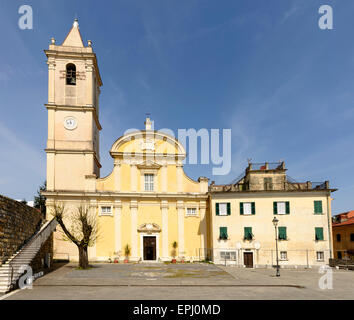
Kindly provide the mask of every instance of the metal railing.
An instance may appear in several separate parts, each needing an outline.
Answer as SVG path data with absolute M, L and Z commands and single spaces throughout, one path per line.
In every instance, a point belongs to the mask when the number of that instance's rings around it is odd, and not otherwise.
M 11 286 L 18 278 L 20 271 L 20 265 L 19 261 L 26 253 L 26 257 L 30 261 L 32 261 L 44 243 L 50 236 L 55 229 L 58 224 L 55 218 L 45 223 L 42 227 L 39 232 L 34 235 L 22 249 L 22 250 L 15 255 L 8 263 L 11 270 L 9 280 L 9 286 Z

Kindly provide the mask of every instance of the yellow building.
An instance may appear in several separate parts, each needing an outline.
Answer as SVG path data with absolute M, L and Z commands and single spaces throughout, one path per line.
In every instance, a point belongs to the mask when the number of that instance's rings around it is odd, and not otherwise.
M 286 176 L 284 162 L 272 167 L 267 163 L 257 168 L 250 164 L 243 176 L 232 184 L 219 186 L 212 183 L 208 189 L 208 179 L 203 177 L 194 181 L 185 175 L 182 164 L 187 152 L 179 141 L 169 134 L 153 130 L 151 120 L 147 117 L 144 130 L 130 132 L 117 139 L 113 144 L 110 153 L 113 159 L 113 171 L 106 177 L 100 177 L 99 133 L 102 128 L 99 119 L 99 98 L 102 82 L 91 40 L 84 46 L 76 20 L 72 28 L 62 44 L 57 45 L 54 38 L 45 53 L 48 59 L 48 137 L 46 150 L 47 156 L 47 189 L 45 193 L 48 217 L 56 203 L 64 203 L 68 212 L 74 212 L 82 204 L 86 205 L 99 223 L 99 237 L 94 246 L 89 249 L 89 260 L 106 261 L 117 258 L 124 260 L 126 244 L 131 248 L 130 261 L 167 261 L 176 255 L 178 259 L 193 260 L 211 259 L 218 263 L 233 263 L 239 266 L 270 266 L 275 264 L 275 231 L 271 221 L 275 215 L 279 218 L 279 251 L 282 266 L 308 266 L 325 264 L 332 255 L 331 214 L 331 190 L 328 184 L 294 183 Z M 78 250 L 72 243 L 63 241 L 59 226 L 54 238 L 54 257 L 69 256 L 70 260 L 78 260 Z M 177 242 L 177 251 L 171 245 Z
M 121 137 L 114 143 L 110 151 L 114 164 L 111 174 L 100 179 L 99 131 L 102 129 L 99 121 L 99 94 L 102 83 L 95 55 L 89 40 L 87 47 L 83 44 L 76 20 L 71 30 L 61 45 L 56 45 L 54 39 L 45 52 L 48 58 L 49 76 L 48 102 L 45 106 L 48 110 L 47 173 L 47 206 L 49 214 L 55 203 L 64 203 L 68 212 L 76 210 L 79 205 L 86 204 L 97 218 L 99 227 L 99 237 L 95 246 L 89 249 L 89 258 L 93 260 L 124 259 L 124 249 L 127 244 L 131 249 L 130 261 L 159 261 L 170 260 L 174 254 L 172 244 L 177 241 L 177 258 L 193 260 L 200 258 L 200 250 L 207 246 L 207 225 L 206 208 L 208 196 L 208 178 L 200 178 L 195 182 L 184 174 L 182 163 L 186 156 L 186 150 L 174 137 L 151 129 L 151 120 L 147 117 L 144 130 L 132 132 Z M 68 254 L 71 260 L 79 259 L 77 249 L 73 244 L 63 241 L 59 231 L 55 237 L 55 256 L 59 257 L 63 254 Z
M 331 203 L 331 193 L 335 189 L 330 189 L 328 181 L 321 183 L 306 182 L 302 183 L 295 182 L 287 176 L 284 162 L 276 163 L 249 164 L 243 175 L 232 184 L 228 185 L 210 185 L 211 231 L 211 241 L 210 245 L 213 249 L 213 260 L 217 263 L 226 263 L 249 267 L 264 267 L 276 265 L 276 236 L 278 241 L 278 259 L 281 267 L 309 267 L 328 263 L 328 259 L 333 256 L 332 250 Z M 277 230 L 273 224 L 274 216 L 279 220 Z

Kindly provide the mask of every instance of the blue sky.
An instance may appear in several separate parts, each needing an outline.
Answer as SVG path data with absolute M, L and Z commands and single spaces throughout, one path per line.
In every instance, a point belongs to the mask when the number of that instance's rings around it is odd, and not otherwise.
M 79 18 L 80 30 L 85 44 L 90 38 L 97 54 L 103 82 L 101 98 L 101 148 L 102 176 L 109 174 L 113 165 L 109 150 L 114 141 L 128 128 L 142 128 L 146 112 L 150 112 L 157 128 L 170 128 L 175 131 L 179 128 L 232 128 L 232 170 L 228 176 L 212 176 L 210 165 L 185 165 L 185 172 L 193 178 L 207 176 L 218 183 L 228 183 L 243 171 L 249 157 L 255 162 L 285 160 L 289 175 L 299 181 L 319 181 L 330 180 L 330 185 L 339 189 L 334 195 L 333 212 L 337 213 L 353 209 L 354 181 L 354 129 L 354 38 L 354 2 L 350 0 L 332 1 L 284 0 L 222 1 L 190 0 L 168 1 L 164 0 L 136 1 L 18 1 L 0 0 L 0 109 L 0 168 L 0 194 L 15 198 L 31 200 L 38 187 L 45 179 L 45 148 L 47 133 L 47 112 L 44 106 L 47 100 L 47 65 L 43 50 L 47 49 L 52 35 L 60 44 L 70 29 L 75 15 Z M 318 28 L 318 8 L 324 4 L 332 5 L 334 12 L 334 29 L 325 31 Z M 18 7 L 24 4 L 32 5 L 34 15 L 33 30 L 20 30 L 18 26 Z

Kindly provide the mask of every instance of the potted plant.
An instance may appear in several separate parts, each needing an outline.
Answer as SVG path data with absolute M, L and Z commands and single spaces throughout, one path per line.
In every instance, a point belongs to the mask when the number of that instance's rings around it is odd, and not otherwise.
M 114 263 L 119 263 L 119 252 L 114 252 L 115 256 L 114 259 Z
M 125 254 L 125 258 L 124 263 L 128 263 L 129 262 L 129 258 L 131 250 L 128 244 L 127 244 L 124 249 Z
M 176 262 L 177 249 L 178 245 L 176 241 L 175 240 L 172 244 L 172 249 L 173 247 L 172 254 L 173 258 L 171 262 L 173 263 L 177 263 Z

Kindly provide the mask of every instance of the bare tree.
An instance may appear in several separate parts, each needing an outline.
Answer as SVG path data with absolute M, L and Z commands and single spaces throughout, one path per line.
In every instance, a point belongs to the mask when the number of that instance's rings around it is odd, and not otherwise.
M 79 255 L 79 267 L 86 270 L 89 266 L 88 255 L 88 247 L 93 245 L 96 242 L 98 234 L 98 229 L 97 220 L 94 214 L 90 214 L 87 206 L 82 205 L 77 208 L 77 212 L 71 212 L 67 219 L 69 222 L 69 227 L 66 227 L 64 220 L 64 216 L 66 212 L 64 205 L 60 204 L 55 204 L 54 209 L 53 215 L 60 225 L 65 236 L 65 240 L 68 240 L 72 242 L 78 247 Z

